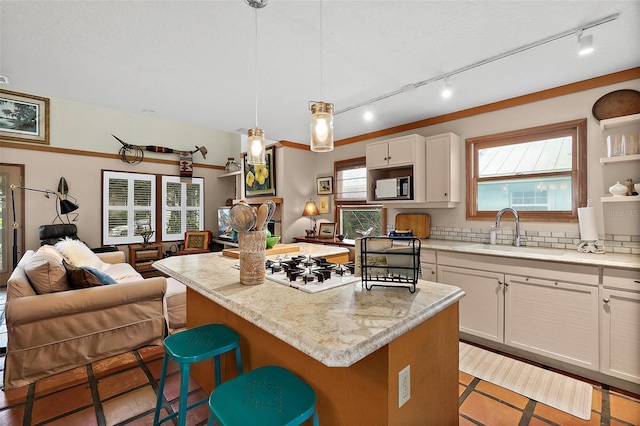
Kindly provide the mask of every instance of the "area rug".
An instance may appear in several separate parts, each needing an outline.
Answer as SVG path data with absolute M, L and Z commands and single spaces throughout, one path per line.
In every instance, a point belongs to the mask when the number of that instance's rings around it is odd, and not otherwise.
M 464 343 L 460 341 L 459 358 L 459 370 L 478 378 L 502 387 L 585 420 L 589 420 L 591 415 L 592 397 L 593 389 L 590 384 L 504 356 Z

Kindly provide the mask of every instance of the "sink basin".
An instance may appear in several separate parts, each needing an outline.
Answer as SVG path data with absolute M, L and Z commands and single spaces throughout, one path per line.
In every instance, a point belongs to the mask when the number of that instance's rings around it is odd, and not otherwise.
M 512 245 L 493 245 L 489 244 L 475 243 L 465 247 L 472 250 L 478 250 L 480 251 L 485 250 L 497 253 L 514 253 L 538 255 L 555 256 L 561 256 L 565 254 L 567 250 L 549 248 L 533 247 L 522 246 L 520 247 L 516 247 Z

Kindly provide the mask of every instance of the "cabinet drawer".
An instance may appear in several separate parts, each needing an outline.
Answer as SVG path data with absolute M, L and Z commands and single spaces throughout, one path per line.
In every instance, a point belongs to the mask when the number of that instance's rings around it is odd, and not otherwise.
M 619 269 L 613 268 L 603 268 L 603 283 L 604 287 L 628 290 L 640 292 L 640 270 Z
M 434 250 L 426 249 L 422 248 L 420 256 L 421 256 L 421 262 L 428 263 L 436 263 L 436 251 Z

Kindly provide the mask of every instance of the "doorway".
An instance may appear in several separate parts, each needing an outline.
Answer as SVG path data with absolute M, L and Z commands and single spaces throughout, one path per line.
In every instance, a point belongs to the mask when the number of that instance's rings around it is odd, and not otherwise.
M 13 261 L 14 244 L 17 249 L 17 261 L 21 258 L 24 245 L 24 227 L 14 228 L 14 223 L 24 223 L 24 206 L 23 191 L 14 191 L 13 195 L 15 199 L 12 198 L 12 193 L 10 185 L 22 186 L 24 171 L 24 165 L 16 164 L 0 163 L 0 287 L 4 287 L 13 271 Z M 15 206 L 15 220 L 13 213 L 13 206 Z M 14 242 L 14 234 L 16 238 Z

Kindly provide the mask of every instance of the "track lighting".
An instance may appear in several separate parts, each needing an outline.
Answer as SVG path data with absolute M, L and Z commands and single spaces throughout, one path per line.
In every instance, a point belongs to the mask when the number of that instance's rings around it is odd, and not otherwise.
M 371 107 L 369 104 L 366 109 L 364 113 L 363 118 L 367 121 L 372 121 L 374 117 L 374 115 Z
M 583 30 L 578 31 L 579 55 L 587 55 L 593 52 L 594 49 L 593 44 L 593 36 L 589 35 L 583 36 Z
M 451 97 L 452 93 L 452 86 L 448 81 L 448 77 L 444 77 L 444 86 L 442 91 L 441 92 L 441 96 L 446 99 L 447 98 Z

